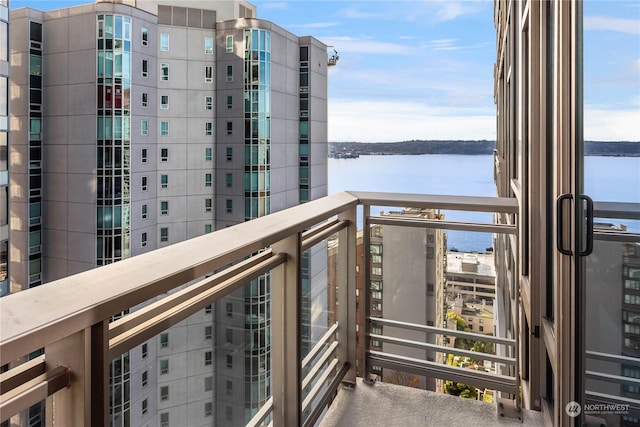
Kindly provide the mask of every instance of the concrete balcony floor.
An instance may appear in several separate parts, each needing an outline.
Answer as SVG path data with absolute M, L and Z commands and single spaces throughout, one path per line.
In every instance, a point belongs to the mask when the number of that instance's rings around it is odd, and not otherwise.
M 544 426 L 542 413 L 523 409 L 523 423 L 516 420 L 497 416 L 496 405 L 413 388 L 377 382 L 373 386 L 365 385 L 359 377 L 356 386 L 353 390 L 344 388 L 340 389 L 336 398 L 320 423 L 320 427 L 375 427 L 382 426 L 419 427 L 432 426 L 437 427 L 450 425 L 471 426 L 540 426 Z

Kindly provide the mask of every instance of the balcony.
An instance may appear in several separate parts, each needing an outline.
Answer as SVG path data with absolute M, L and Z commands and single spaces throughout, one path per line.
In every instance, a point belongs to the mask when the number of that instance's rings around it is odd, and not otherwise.
M 109 363 L 243 287 L 252 280 L 270 273 L 271 319 L 270 352 L 271 396 L 263 396 L 261 408 L 252 411 L 248 425 L 316 425 L 378 425 L 389 417 L 405 425 L 446 425 L 453 416 L 485 425 L 520 423 L 542 425 L 542 413 L 523 409 L 519 370 L 521 338 L 517 320 L 521 292 L 514 280 L 497 281 L 493 336 L 460 330 L 447 321 L 445 307 L 436 307 L 438 322 L 407 321 L 402 312 L 393 312 L 383 296 L 381 310 L 372 310 L 372 291 L 368 285 L 359 295 L 356 286 L 358 223 L 367 231 L 379 226 L 389 230 L 406 229 L 416 236 L 419 230 L 460 230 L 492 234 L 494 240 L 502 239 L 510 243 L 506 256 L 518 260 L 516 239 L 518 206 L 515 199 L 481 197 L 343 192 L 126 260 L 2 298 L 0 364 L 12 367 L 2 375 L 1 422 L 43 400 L 47 401 L 47 415 L 61 425 L 109 425 Z M 312 308 L 323 307 L 306 323 L 312 332 L 307 351 L 302 354 L 303 300 L 302 272 L 306 250 L 326 257 L 333 247 L 334 263 L 326 268 L 328 278 L 311 302 Z M 372 215 L 371 206 L 486 212 L 503 217 L 502 223 L 472 223 L 447 221 L 439 215 L 433 219 Z M 471 386 L 494 396 L 492 404 L 376 381 L 375 369 L 441 388 L 446 380 Z M 362 233 L 364 283 L 371 283 L 371 233 Z M 491 344 L 496 351 L 485 354 L 451 345 L 457 339 Z M 598 381 L 630 381 L 593 374 Z M 598 353 L 599 359 L 611 362 L 614 356 Z M 20 363 L 41 349 L 43 354 Z M 361 357 L 356 356 L 358 342 L 363 348 Z M 497 275 L 511 276 L 509 271 L 498 271 Z M 483 368 L 470 369 L 467 365 L 479 365 Z M 600 216 L 608 216 L 601 205 Z M 148 407 L 143 403 L 143 420 Z

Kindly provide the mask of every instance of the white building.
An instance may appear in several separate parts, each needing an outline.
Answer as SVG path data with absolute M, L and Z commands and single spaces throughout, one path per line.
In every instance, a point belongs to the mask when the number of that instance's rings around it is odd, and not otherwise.
M 20 189 L 11 195 L 12 238 L 10 244 L 10 287 L 13 292 L 123 259 L 327 195 L 327 46 L 312 37 L 298 37 L 277 25 L 256 18 L 256 7 L 245 1 L 104 1 L 46 12 L 22 8 L 11 12 L 12 93 L 16 101 L 12 110 L 12 185 Z M 269 396 L 269 276 L 264 277 L 239 293 L 168 330 L 158 337 L 112 363 L 112 425 L 212 425 L 244 424 Z M 317 277 L 327 264 L 312 257 L 307 277 Z

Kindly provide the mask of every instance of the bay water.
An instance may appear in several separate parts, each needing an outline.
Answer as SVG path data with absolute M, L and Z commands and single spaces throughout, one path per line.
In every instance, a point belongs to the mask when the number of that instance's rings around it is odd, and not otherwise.
M 328 159 L 328 172 L 329 194 L 346 190 L 359 191 L 480 196 L 495 196 L 496 192 L 493 177 L 493 155 L 451 155 L 429 154 L 427 155 L 368 155 L 353 159 Z M 640 203 L 640 157 L 620 157 L 586 156 L 585 161 L 585 193 L 597 201 L 616 201 Z M 448 248 L 466 252 L 478 251 L 482 252 L 493 246 L 491 233 L 448 231 Z M 454 211 L 443 211 L 447 220 L 492 223 L 493 215 L 489 213 Z M 640 232 L 640 225 L 638 221 L 621 221 L 632 231 Z M 386 208 L 372 208 L 372 214 L 377 214 Z

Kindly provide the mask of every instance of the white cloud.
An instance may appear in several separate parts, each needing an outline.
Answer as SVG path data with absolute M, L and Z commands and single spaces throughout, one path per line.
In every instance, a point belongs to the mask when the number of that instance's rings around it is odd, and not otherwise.
M 329 99 L 329 141 L 392 142 L 416 139 L 456 139 L 471 140 L 480 139 L 495 140 L 496 117 L 492 108 L 461 108 L 429 106 L 423 103 L 395 102 L 356 101 L 341 99 Z M 640 141 L 640 109 L 618 110 L 609 110 L 585 105 L 584 136 L 585 140 L 611 141 Z
M 435 20 L 438 22 L 444 22 L 456 19 L 457 17 L 478 12 L 483 7 L 477 2 L 466 1 L 464 2 L 446 0 L 448 1 L 428 2 L 429 3 L 433 3 L 438 5 L 438 9 L 435 15 Z
M 584 109 L 584 140 L 610 141 L 640 141 L 640 109 L 603 109 L 598 107 L 586 105 Z
M 340 99 L 329 99 L 329 141 L 390 142 L 415 139 L 495 139 L 495 115 L 491 109 L 449 108 L 432 107 L 422 103 L 353 101 Z
M 370 12 L 364 12 L 359 9 L 355 7 L 349 7 L 342 10 L 338 13 L 338 16 L 350 19 L 362 19 L 383 18 L 388 16 L 382 13 Z
M 597 30 L 612 31 L 633 34 L 640 34 L 640 20 L 635 19 L 617 18 L 605 16 L 584 16 L 583 23 L 584 30 Z
M 345 37 L 339 36 L 334 36 L 332 37 L 321 38 L 324 43 L 330 46 L 334 46 L 339 53 L 348 52 L 363 53 L 386 54 L 416 54 L 410 47 L 401 44 L 385 42 L 381 42 L 364 38 Z
M 289 27 L 294 28 L 325 28 L 334 27 L 340 25 L 340 23 L 338 22 L 311 22 L 313 23 L 301 24 L 293 24 L 289 25 Z
M 461 50 L 480 49 L 489 46 L 489 42 L 484 42 L 478 43 L 474 45 L 461 45 L 457 44 L 458 40 L 459 39 L 453 38 L 449 39 L 440 39 L 432 40 L 422 43 L 421 42 L 421 47 L 429 49 L 435 51 L 456 51 Z

